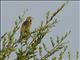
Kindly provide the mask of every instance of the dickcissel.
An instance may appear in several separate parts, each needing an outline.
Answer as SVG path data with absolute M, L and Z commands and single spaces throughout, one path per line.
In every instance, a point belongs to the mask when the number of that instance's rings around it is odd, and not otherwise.
M 23 22 L 21 27 L 19 40 L 20 42 L 24 42 L 27 41 L 30 36 L 30 29 L 32 22 L 32 17 L 30 16 L 28 16 L 24 22 Z

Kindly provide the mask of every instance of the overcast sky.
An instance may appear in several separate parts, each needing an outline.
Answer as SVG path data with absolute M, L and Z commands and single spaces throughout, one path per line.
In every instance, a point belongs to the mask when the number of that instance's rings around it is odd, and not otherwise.
M 28 10 L 26 16 L 26 17 L 28 16 L 32 16 L 34 18 L 32 22 L 32 25 L 31 30 L 32 30 L 38 26 L 40 24 L 41 20 L 44 20 L 45 18 L 46 13 L 49 9 L 51 12 L 55 12 L 58 7 L 60 7 L 63 2 L 58 2 L 60 1 L 56 2 L 57 1 L 49 2 L 21 2 L 23 1 L 19 2 L 20 1 L 12 2 L 13 1 L 9 2 L 8 1 L 6 2 L 2 2 L 1 5 L 1 35 L 5 33 L 5 32 L 9 32 L 13 26 L 15 21 L 18 16 L 22 14 L 25 9 L 28 8 Z M 45 42 L 46 44 L 49 48 L 50 49 L 52 48 L 50 43 L 49 38 L 51 36 L 53 36 L 53 38 L 56 38 L 57 35 L 60 36 L 64 34 L 64 33 L 69 31 L 70 30 L 71 30 L 71 34 L 69 35 L 65 41 L 70 41 L 69 45 L 69 49 L 67 50 L 70 50 L 73 56 L 74 57 L 76 53 L 77 50 L 79 50 L 79 3 L 77 2 L 69 2 L 63 9 L 63 10 L 59 12 L 55 18 L 58 18 L 56 19 L 60 20 L 60 22 L 56 24 L 56 27 L 50 31 L 53 31 L 51 32 L 45 37 L 44 38 L 42 42 Z M 19 34 L 19 31 L 16 35 L 16 38 Z M 43 52 L 44 54 L 46 53 L 44 52 Z M 66 55 L 67 57 L 67 52 Z

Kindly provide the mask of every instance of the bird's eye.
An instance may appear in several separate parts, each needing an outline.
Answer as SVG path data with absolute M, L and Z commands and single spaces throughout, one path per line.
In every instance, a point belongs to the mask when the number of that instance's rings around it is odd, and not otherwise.
M 32 22 L 31 18 L 30 21 L 31 22 Z

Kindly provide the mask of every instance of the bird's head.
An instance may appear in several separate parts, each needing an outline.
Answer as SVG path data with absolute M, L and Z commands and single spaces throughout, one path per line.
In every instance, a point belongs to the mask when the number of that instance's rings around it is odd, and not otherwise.
M 32 17 L 30 16 L 28 16 L 26 20 L 27 22 L 31 23 L 32 21 Z

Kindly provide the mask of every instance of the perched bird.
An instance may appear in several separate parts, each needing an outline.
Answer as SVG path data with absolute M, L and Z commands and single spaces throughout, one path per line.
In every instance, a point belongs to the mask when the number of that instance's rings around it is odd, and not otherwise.
M 30 16 L 29 15 L 26 19 L 26 21 L 24 21 L 21 27 L 19 40 L 21 42 L 25 42 L 30 36 L 30 29 L 32 22 L 32 17 Z

